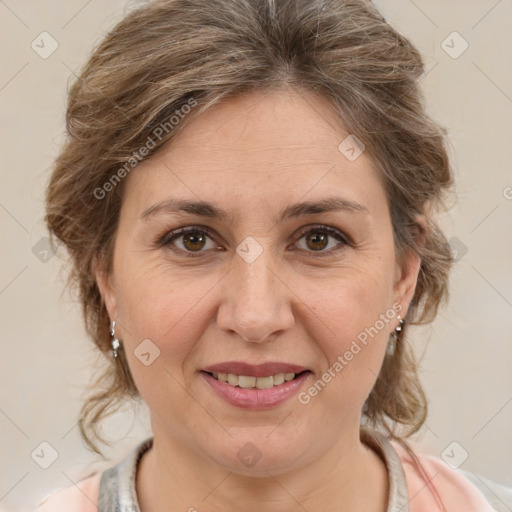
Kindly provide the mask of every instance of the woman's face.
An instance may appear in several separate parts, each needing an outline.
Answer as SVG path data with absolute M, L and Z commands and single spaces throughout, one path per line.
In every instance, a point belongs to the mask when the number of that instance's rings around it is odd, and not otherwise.
M 411 256 L 403 269 L 395 261 L 392 227 L 385 191 L 366 153 L 352 143 L 341 128 L 327 100 L 312 95 L 281 91 L 244 95 L 226 101 L 194 120 L 156 157 L 143 162 L 128 175 L 117 232 L 112 273 L 107 279 L 97 276 L 111 319 L 117 320 L 117 335 L 121 338 L 136 385 L 150 409 L 155 444 L 178 447 L 200 463 L 247 475 L 275 474 L 303 466 L 334 451 L 358 434 L 362 407 L 378 376 L 390 335 L 398 323 L 398 314 L 404 317 L 413 294 L 419 266 L 419 258 Z M 228 374 L 231 385 L 205 373 L 207 369 Z M 176 201 L 207 204 L 178 210 Z M 278 374 L 298 373 L 308 370 L 290 382 Z M 253 367 L 274 362 L 273 367 Z M 179 233 L 180 228 L 197 231 Z

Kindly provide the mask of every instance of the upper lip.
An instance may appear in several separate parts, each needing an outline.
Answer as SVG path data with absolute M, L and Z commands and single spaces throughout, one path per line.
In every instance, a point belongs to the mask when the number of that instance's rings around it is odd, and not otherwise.
M 271 362 L 255 365 L 240 361 L 231 361 L 215 364 L 204 368 L 202 371 L 214 373 L 222 373 L 248 376 L 261 377 L 275 375 L 281 373 L 293 373 L 297 374 L 307 370 L 307 368 L 299 365 L 280 362 Z

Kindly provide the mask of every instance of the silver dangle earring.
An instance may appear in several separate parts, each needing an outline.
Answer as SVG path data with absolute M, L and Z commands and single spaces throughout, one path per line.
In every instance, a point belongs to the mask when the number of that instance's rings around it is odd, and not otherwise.
M 392 357 L 395 353 L 396 349 L 397 336 L 401 331 L 404 324 L 404 322 L 401 318 L 399 314 L 398 316 L 399 324 L 396 326 L 395 331 L 391 334 L 389 342 L 387 349 L 387 354 Z
M 111 343 L 112 347 L 113 357 L 116 358 L 118 357 L 118 351 L 120 347 L 120 341 L 115 335 L 115 328 L 116 322 L 112 320 L 110 328 L 110 333 L 112 337 L 113 338 Z

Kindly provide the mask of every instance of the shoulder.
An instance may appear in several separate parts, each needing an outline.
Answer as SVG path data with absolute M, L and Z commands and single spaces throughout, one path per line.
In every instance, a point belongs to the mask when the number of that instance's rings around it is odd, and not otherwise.
M 433 507 L 432 510 L 443 510 L 471 512 L 509 512 L 512 508 L 512 489 L 472 473 L 454 469 L 439 458 L 413 450 L 419 466 L 412 457 L 399 442 L 391 441 L 392 445 L 400 458 L 406 478 L 411 508 L 411 512 L 424 510 L 426 506 Z
M 84 479 L 73 485 L 53 491 L 41 502 L 38 505 L 34 512 L 68 512 L 72 510 L 74 512 L 97 512 L 99 489 L 102 473 L 98 472 Z

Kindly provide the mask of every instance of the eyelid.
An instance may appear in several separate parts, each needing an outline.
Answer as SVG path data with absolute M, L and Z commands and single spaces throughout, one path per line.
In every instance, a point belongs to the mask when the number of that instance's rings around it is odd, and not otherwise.
M 202 232 L 218 244 L 216 236 L 213 230 L 206 226 L 196 225 L 188 225 L 186 226 L 167 231 L 161 236 L 157 238 L 155 245 L 158 249 L 166 246 L 170 246 L 173 240 L 191 232 Z M 316 231 L 326 233 L 327 235 L 336 239 L 344 246 L 353 246 L 353 242 L 350 237 L 340 230 L 331 226 L 320 224 L 314 224 L 301 227 L 294 236 L 294 245 L 307 233 Z M 315 255 L 315 251 L 304 251 L 310 253 L 313 257 L 317 256 L 320 257 L 329 255 L 343 248 L 337 247 L 326 251 L 318 251 Z M 183 253 L 188 257 L 195 257 L 206 251 L 185 251 L 173 247 L 170 249 L 176 252 Z
M 336 228 L 327 225 L 319 224 L 315 224 L 306 226 L 300 229 L 298 233 L 298 239 L 300 239 L 303 235 L 312 231 L 322 231 L 335 238 L 340 239 L 340 241 L 347 245 L 353 245 L 353 242 L 350 237 L 340 230 Z M 327 253 L 331 251 L 325 251 Z
M 157 238 L 156 246 L 160 248 L 170 244 L 173 239 L 185 234 L 196 231 L 199 232 L 203 232 L 211 238 L 211 239 L 216 241 L 216 237 L 213 231 L 209 228 L 205 226 L 195 225 L 190 225 L 170 230 L 172 231 L 165 231 L 163 235 Z

